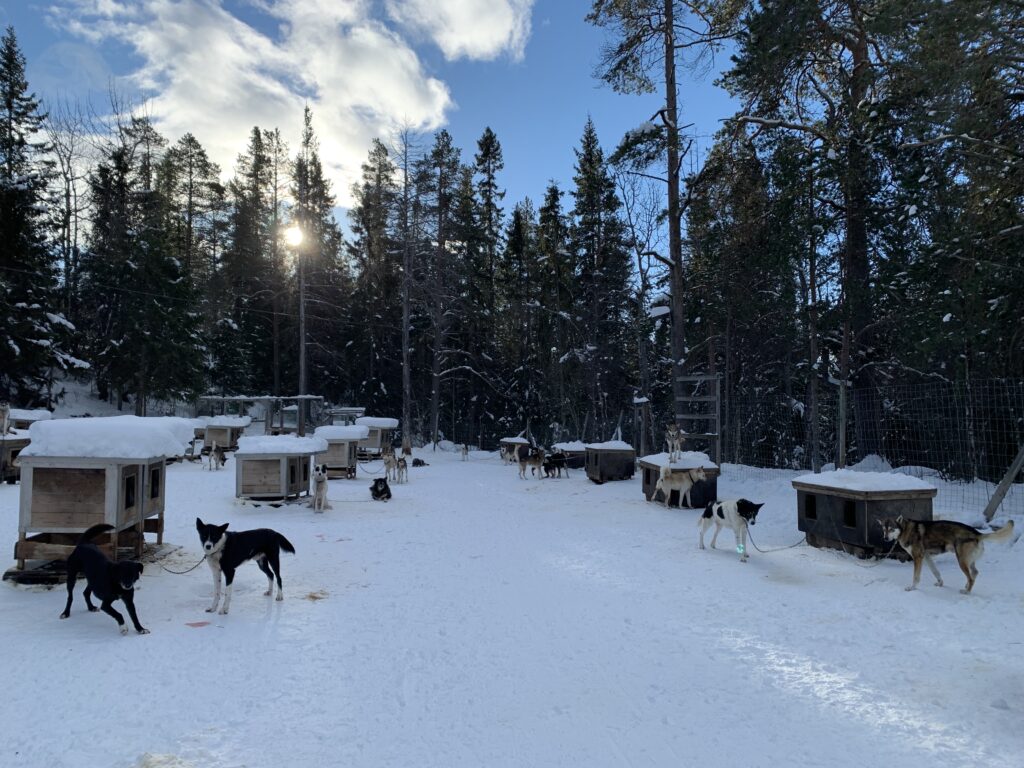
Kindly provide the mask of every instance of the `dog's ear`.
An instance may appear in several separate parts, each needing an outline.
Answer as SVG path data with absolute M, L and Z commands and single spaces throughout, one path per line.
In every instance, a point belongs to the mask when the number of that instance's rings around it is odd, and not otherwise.
M 904 521 L 904 517 L 901 515 L 896 518 L 895 524 L 902 524 Z
M 205 526 L 205 525 L 202 520 L 198 517 L 196 519 L 196 526 L 197 530 L 201 532 Z
M 140 578 L 144 571 L 144 564 L 140 562 L 133 563 L 136 567 L 138 572 L 138 575 Z
M 755 510 L 759 510 L 763 507 L 765 503 L 760 503 L 758 504 L 753 504 L 753 506 Z
M 218 526 L 219 533 L 223 535 L 229 527 L 229 523 L 226 523 L 221 526 Z

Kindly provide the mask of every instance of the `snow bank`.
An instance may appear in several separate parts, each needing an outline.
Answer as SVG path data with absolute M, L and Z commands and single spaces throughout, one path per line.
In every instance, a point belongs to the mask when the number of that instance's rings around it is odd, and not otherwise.
M 586 444 L 585 449 L 606 450 L 633 450 L 633 448 L 630 444 L 620 440 L 614 440 L 601 443 Z
M 49 410 L 43 409 L 28 409 L 10 408 L 10 420 L 27 420 L 36 421 L 49 420 L 53 418 L 53 414 Z
M 794 478 L 793 482 L 821 487 L 864 492 L 871 491 L 908 491 L 935 490 L 934 486 L 920 479 L 899 473 L 870 472 L 841 469 L 834 471 L 802 475 Z
M 679 453 L 679 458 L 674 461 L 669 462 L 669 454 L 665 452 L 644 456 L 640 460 L 661 467 L 668 466 L 675 469 L 718 468 L 706 453 L 694 451 L 688 451 Z
M 168 417 L 152 417 L 118 416 L 38 421 L 31 425 L 29 432 L 31 443 L 20 456 L 145 459 L 180 455 L 193 435 L 191 420 Z
M 585 451 L 586 445 L 581 441 L 572 441 L 570 442 L 564 442 L 556 443 L 551 447 L 555 450 L 559 450 L 565 452 L 581 452 Z
M 221 428 L 244 428 L 249 426 L 252 422 L 251 416 L 239 416 L 221 415 L 210 417 L 206 422 L 206 426 Z
M 366 438 L 369 433 L 369 427 L 361 425 L 329 425 L 318 427 L 315 431 L 315 436 L 330 441 L 343 441 L 360 440 Z
M 319 435 L 301 437 L 290 435 L 279 436 L 246 436 L 239 437 L 237 455 L 251 455 L 308 454 L 328 451 L 328 441 Z
M 355 424 L 372 428 L 385 429 L 397 429 L 399 425 L 398 419 L 383 417 L 370 417 L 364 416 L 356 419 Z
M 28 429 L 10 429 L 6 436 L 0 436 L 7 440 L 20 439 L 29 439 L 30 434 Z

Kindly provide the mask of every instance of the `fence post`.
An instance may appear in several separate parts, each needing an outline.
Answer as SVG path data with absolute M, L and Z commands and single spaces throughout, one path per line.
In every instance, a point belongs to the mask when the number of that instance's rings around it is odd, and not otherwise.
M 984 515 L 986 522 L 990 522 L 993 518 L 995 513 L 1009 489 L 1010 486 L 1024 467 L 1024 444 L 1022 444 L 1015 458 L 1007 472 L 1001 480 L 984 511 Z
M 838 381 L 839 389 L 838 424 L 838 446 L 836 468 L 839 469 L 846 467 L 846 436 L 847 414 L 847 382 L 843 381 Z

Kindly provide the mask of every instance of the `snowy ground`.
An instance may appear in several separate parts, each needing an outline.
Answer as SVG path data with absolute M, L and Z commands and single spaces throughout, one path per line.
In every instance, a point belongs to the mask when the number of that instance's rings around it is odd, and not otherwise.
M 251 563 L 238 572 L 230 616 L 206 615 L 212 585 L 207 567 L 179 576 L 148 565 L 136 603 L 149 636 L 120 636 L 109 616 L 85 613 L 79 591 L 71 619 L 59 621 L 65 591 L 2 585 L 0 635 L 6 695 L 0 708 L 0 765 L 13 767 L 502 766 L 866 766 L 1020 766 L 1024 751 L 1024 543 L 989 545 L 973 596 L 961 596 L 962 577 L 950 555 L 937 559 L 948 586 L 935 589 L 926 571 L 918 592 L 906 593 L 912 566 L 888 561 L 874 567 L 839 553 L 799 547 L 738 561 L 728 533 L 719 552 L 697 550 L 696 511 L 669 510 L 643 501 L 638 480 L 594 486 L 578 471 L 568 480 L 523 481 L 492 454 L 477 454 L 466 464 L 455 455 L 420 453 L 432 466 L 416 469 L 387 505 L 368 502 L 368 480 L 330 482 L 333 510 L 321 516 L 304 507 L 243 506 L 233 501 L 234 470 L 208 473 L 195 465 L 173 465 L 168 472 L 167 540 L 184 548 L 165 563 L 179 569 L 199 559 L 194 519 L 231 523 L 233 529 L 273 526 L 295 543 L 297 555 L 283 557 L 285 602 L 264 598 L 265 579 Z M 753 532 L 762 550 L 798 541 L 792 472 L 739 482 L 727 466 L 719 485 L 719 498 L 742 496 L 767 503 Z M 0 544 L 16 540 L 18 486 L 1 486 Z

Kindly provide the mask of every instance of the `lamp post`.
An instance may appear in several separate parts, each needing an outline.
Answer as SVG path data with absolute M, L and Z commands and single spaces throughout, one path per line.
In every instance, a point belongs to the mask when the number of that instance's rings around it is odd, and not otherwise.
M 307 382 L 306 361 L 306 334 L 305 311 L 305 287 L 304 264 L 301 248 L 304 237 L 302 229 L 297 225 L 293 225 L 285 231 L 285 237 L 287 244 L 295 249 L 298 265 L 299 289 L 299 334 L 300 338 L 299 361 L 299 395 L 305 395 Z M 300 407 L 299 417 L 302 416 Z

